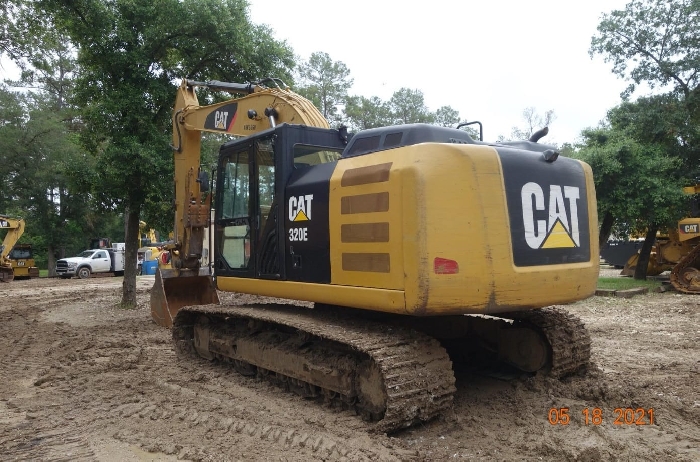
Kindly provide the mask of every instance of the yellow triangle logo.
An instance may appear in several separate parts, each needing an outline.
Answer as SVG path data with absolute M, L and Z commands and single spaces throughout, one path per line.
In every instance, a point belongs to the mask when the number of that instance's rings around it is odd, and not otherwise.
M 307 221 L 309 220 L 304 211 L 299 211 L 295 217 L 293 221 L 297 222 L 298 221 Z
M 549 234 L 540 248 L 572 248 L 576 246 L 573 240 L 559 219 L 558 219 Z

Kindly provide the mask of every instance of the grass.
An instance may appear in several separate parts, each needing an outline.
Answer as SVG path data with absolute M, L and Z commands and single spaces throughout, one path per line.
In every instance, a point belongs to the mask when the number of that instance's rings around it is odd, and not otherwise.
M 651 292 L 657 287 L 661 286 L 662 282 L 655 280 L 636 280 L 631 277 L 614 277 L 610 278 L 602 277 L 598 279 L 597 289 L 604 289 L 623 290 L 641 287 L 648 287 Z
M 39 271 L 39 277 L 42 278 L 48 277 L 48 269 L 45 270 L 41 269 Z

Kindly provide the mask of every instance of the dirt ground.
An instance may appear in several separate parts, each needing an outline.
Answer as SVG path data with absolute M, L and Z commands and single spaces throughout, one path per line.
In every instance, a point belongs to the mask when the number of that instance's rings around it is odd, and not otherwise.
M 122 278 L 79 280 L 39 279 L 0 284 L 0 458 L 4 460 L 137 461 L 203 460 L 282 461 L 339 460 L 357 461 L 490 460 L 651 460 L 700 461 L 700 297 L 669 292 L 644 295 L 629 299 L 596 297 L 565 307 L 582 318 L 591 332 L 593 363 L 586 374 L 561 381 L 540 377 L 504 380 L 476 375 L 458 375 L 454 407 L 440 419 L 392 435 L 378 434 L 352 413 L 328 408 L 215 364 L 177 360 L 171 346 L 170 332 L 151 323 L 148 303 L 153 277 L 138 277 L 138 308 L 130 311 L 118 308 Z M 568 425 L 550 423 L 565 419 L 561 409 L 568 408 Z

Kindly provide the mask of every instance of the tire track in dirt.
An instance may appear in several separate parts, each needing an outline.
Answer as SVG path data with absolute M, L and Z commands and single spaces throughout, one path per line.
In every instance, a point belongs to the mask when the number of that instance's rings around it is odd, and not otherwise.
M 4 353 L 0 358 L 0 366 L 7 378 L 4 384 L 8 391 L 13 391 L 11 398 L 4 398 L 0 405 L 5 416 L 0 434 L 0 445 L 3 449 L 3 457 L 13 460 L 34 460 L 71 461 L 94 460 L 94 454 L 89 445 L 89 438 L 63 418 L 61 406 L 42 400 L 40 387 L 45 381 L 36 378 L 49 370 L 51 352 L 46 350 L 46 341 L 60 337 L 66 333 L 60 327 L 43 325 L 37 322 L 38 311 L 33 307 L 21 312 L 10 310 L 2 313 L 0 317 L 0 347 Z M 54 419 L 45 419 L 47 413 L 57 413 Z
M 286 425 L 258 423 L 254 414 L 241 409 L 231 409 L 225 401 L 240 402 L 240 398 L 232 397 L 223 382 L 237 375 L 206 363 L 175 366 L 177 360 L 169 339 L 170 333 L 136 321 L 126 320 L 109 327 L 65 329 L 59 326 L 47 330 L 54 336 L 51 351 L 44 355 L 24 351 L 34 343 L 30 336 L 23 342 L 26 347 L 16 355 L 44 359 L 31 366 L 37 396 L 31 402 L 43 402 L 50 397 L 54 405 L 51 412 L 68 418 L 70 433 L 75 436 L 97 430 L 108 423 L 119 428 L 111 436 L 119 441 L 140 446 L 152 452 L 176 455 L 180 458 L 193 459 L 207 458 L 216 453 L 226 454 L 230 447 L 245 448 L 253 455 L 261 450 L 283 453 L 291 450 L 296 454 L 306 454 L 309 460 L 327 459 L 364 460 L 397 460 L 370 447 L 360 449 L 345 445 L 335 434 L 305 424 L 299 425 L 290 422 Z M 63 454 L 71 454 L 77 458 L 90 456 L 89 446 L 79 437 L 67 440 L 64 447 L 53 447 L 62 439 L 61 435 L 46 434 L 41 428 L 33 428 L 31 432 L 39 435 L 38 439 L 24 441 L 9 448 L 16 458 L 60 459 Z M 34 409 L 27 399 L 14 399 L 28 420 L 47 418 L 47 414 Z M 183 427 L 187 427 L 187 435 L 175 445 L 161 437 Z M 241 388 L 260 386 L 255 380 L 248 380 Z M 187 398 L 184 407 L 180 398 L 171 403 L 174 394 Z M 208 449 L 202 448 L 199 441 L 208 441 Z M 273 386 L 270 393 L 280 393 Z M 132 331 L 132 338 L 123 334 Z
M 108 403 L 109 413 L 124 424 L 125 428 L 113 436 L 120 441 L 141 446 L 153 452 L 176 454 L 180 458 L 197 459 L 205 453 L 211 454 L 211 446 L 216 448 L 215 453 L 226 454 L 230 447 L 245 448 L 256 455 L 261 449 L 283 453 L 292 450 L 298 455 L 305 454 L 309 460 L 329 459 L 334 460 L 397 460 L 370 447 L 359 449 L 346 444 L 333 433 L 313 425 L 299 424 L 290 421 L 283 425 L 273 423 L 261 423 L 256 421 L 257 415 L 240 404 L 240 400 L 226 388 L 225 382 L 239 378 L 234 372 L 222 372 L 220 366 L 198 361 L 196 365 L 184 364 L 176 380 L 169 374 L 147 375 L 136 387 L 151 399 L 142 399 L 133 403 L 123 403 L 114 399 Z M 168 344 L 165 351 L 153 347 L 141 359 L 142 373 L 162 371 L 162 366 L 172 369 L 176 360 Z M 161 437 L 182 425 L 187 427 L 188 435 L 175 446 Z M 135 432 L 128 430 L 129 422 L 133 422 L 134 427 L 142 427 L 142 422 L 148 422 L 148 429 Z M 247 378 L 241 388 L 263 384 L 257 380 Z M 205 451 L 197 445 L 196 441 L 207 441 L 209 449 Z M 274 386 L 264 384 L 272 393 L 280 393 Z M 411 452 L 404 454 L 403 460 L 411 460 Z M 246 406 L 255 408 L 260 405 L 250 401 Z
M 30 460 L 78 462 L 95 460 L 95 454 L 89 443 L 89 436 L 73 426 L 61 426 L 59 430 L 55 427 L 36 427 L 25 424 L 14 428 L 15 432 L 11 440 L 0 442 L 3 448 L 3 458 L 7 457 L 7 460 Z

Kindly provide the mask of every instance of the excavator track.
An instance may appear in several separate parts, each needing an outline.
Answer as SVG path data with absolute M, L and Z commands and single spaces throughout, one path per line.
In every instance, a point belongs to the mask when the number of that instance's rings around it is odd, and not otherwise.
M 413 329 L 372 321 L 337 310 L 308 309 L 291 305 L 261 305 L 239 306 L 206 305 L 185 307 L 178 312 L 173 325 L 173 339 L 179 355 L 198 355 L 210 360 L 230 361 L 240 373 L 264 377 L 306 397 L 322 399 L 327 403 L 353 409 L 366 420 L 375 421 L 377 431 L 390 432 L 436 417 L 451 406 L 455 390 L 455 381 L 450 358 L 438 341 Z
M 692 294 L 700 294 L 700 242 L 673 267 L 670 276 L 670 281 L 674 288 L 681 292 Z
M 526 374 L 530 375 L 540 373 L 559 378 L 576 373 L 586 368 L 590 360 L 591 338 L 582 321 L 577 317 L 558 307 L 546 308 L 487 315 L 471 315 L 425 318 L 409 318 L 396 321 L 439 340 L 447 350 L 457 370 L 474 372 L 502 378 L 514 378 Z
M 10 267 L 0 267 L 0 282 L 10 282 L 14 280 L 14 273 L 12 268 Z
M 582 321 L 576 316 L 562 309 L 555 307 L 549 307 L 540 309 L 507 314 L 502 317 L 533 326 L 541 332 L 545 337 L 550 349 L 550 358 L 546 367 L 548 375 L 559 378 L 574 374 L 586 368 L 590 361 L 591 338 Z

